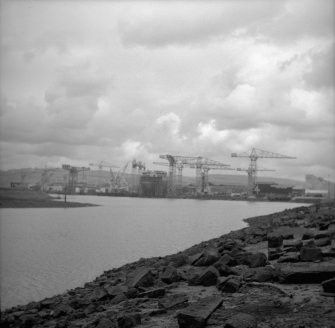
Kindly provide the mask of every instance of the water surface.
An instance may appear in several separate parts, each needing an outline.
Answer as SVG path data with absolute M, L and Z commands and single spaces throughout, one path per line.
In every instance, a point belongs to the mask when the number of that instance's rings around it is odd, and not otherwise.
M 93 279 L 104 271 L 137 260 L 142 257 L 161 256 L 174 253 L 198 243 L 246 226 L 242 220 L 244 218 L 276 212 L 302 205 L 291 203 L 259 202 L 175 199 L 151 199 L 116 197 L 78 196 L 68 196 L 68 201 L 79 201 L 98 204 L 103 206 L 64 209 L 56 208 L 1 209 L 1 303 L 2 308 L 39 300 L 81 285 Z

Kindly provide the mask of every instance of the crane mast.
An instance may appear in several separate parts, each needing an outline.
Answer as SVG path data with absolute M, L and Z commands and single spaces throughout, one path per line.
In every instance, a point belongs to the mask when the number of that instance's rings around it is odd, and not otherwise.
M 276 153 L 255 148 L 251 148 L 253 149 L 249 152 L 244 152 L 239 154 L 235 153 L 231 153 L 231 157 L 235 157 L 248 158 L 250 159 L 250 161 L 248 169 L 244 170 L 247 171 L 248 175 L 248 196 L 252 196 L 255 190 L 256 184 L 257 172 L 260 171 L 270 171 L 267 169 L 258 169 L 257 166 L 257 161 L 259 158 L 278 159 L 295 159 L 296 157 L 289 156 Z M 241 169 L 237 171 L 240 171 L 244 169 Z
M 175 196 L 178 188 L 182 188 L 182 171 L 184 167 L 188 167 L 196 169 L 196 181 L 197 191 L 202 192 L 208 188 L 208 172 L 211 168 L 222 169 L 227 169 L 229 165 L 202 157 L 198 156 L 197 157 L 187 156 L 180 156 L 170 155 L 160 155 L 159 158 L 168 160 L 169 169 L 168 188 L 168 196 Z M 176 172 L 178 169 L 177 178 L 176 180 Z
M 68 193 L 75 193 L 75 187 L 77 186 L 78 182 L 78 173 L 81 172 L 89 171 L 91 169 L 88 167 L 80 167 L 72 166 L 67 164 L 63 164 L 62 167 L 64 169 L 68 171 L 69 172 L 68 179 L 67 187 L 68 189 Z

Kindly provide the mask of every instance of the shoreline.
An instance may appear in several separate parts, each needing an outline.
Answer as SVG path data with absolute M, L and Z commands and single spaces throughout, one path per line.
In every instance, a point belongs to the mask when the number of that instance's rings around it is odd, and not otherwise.
M 86 203 L 70 202 L 66 202 L 58 200 L 45 200 L 23 199 L 16 199 L 4 198 L 0 197 L 0 208 L 75 208 L 80 207 L 101 206 L 94 204 Z
M 295 266 L 300 266 L 299 270 L 313 276 L 309 271 L 319 270 L 316 275 L 327 277 L 335 277 L 335 250 L 332 251 L 331 239 L 335 237 L 335 202 L 327 204 L 304 206 L 267 215 L 244 219 L 250 226 L 192 246 L 175 254 L 139 260 L 104 272 L 93 281 L 62 294 L 39 301 L 2 310 L 1 314 L 3 327 L 33 326 L 64 327 L 121 327 L 193 327 L 190 323 L 197 319 L 195 313 L 199 313 L 199 306 L 206 314 L 198 327 L 222 327 L 227 320 L 234 320 L 234 315 L 248 314 L 251 320 L 262 323 L 262 327 L 285 327 L 289 322 L 298 323 L 304 319 L 312 327 L 325 326 L 335 320 L 335 316 L 329 310 L 334 302 L 331 297 L 320 296 L 321 282 L 316 279 L 306 282 L 302 276 L 292 285 L 284 281 L 292 272 L 297 275 Z M 298 259 L 306 243 L 302 237 L 309 232 L 313 237 L 308 242 L 314 242 L 319 258 L 306 262 Z M 278 244 L 280 240 L 291 248 L 289 252 L 283 248 L 277 249 L 278 258 L 268 259 L 270 241 Z M 292 256 L 290 260 L 282 262 L 278 259 Z M 207 304 L 212 304 L 212 311 L 207 310 Z M 278 237 L 273 240 L 269 237 L 272 233 Z M 306 301 L 307 296 L 312 298 L 312 303 Z M 317 233 L 326 235 L 316 239 Z M 266 313 L 258 313 L 264 307 Z M 269 324 L 278 321 L 277 325 L 270 326 Z M 326 238 L 324 245 L 319 241 Z M 121 322 L 130 322 L 127 326 Z M 322 314 L 322 319 L 316 318 Z M 204 298 L 206 304 L 201 303 Z

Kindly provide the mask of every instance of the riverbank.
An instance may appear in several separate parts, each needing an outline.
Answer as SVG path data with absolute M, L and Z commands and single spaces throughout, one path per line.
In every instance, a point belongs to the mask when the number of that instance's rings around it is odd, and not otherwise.
M 60 199 L 51 197 L 51 196 L 44 192 L 39 191 L 27 190 L 19 190 L 7 188 L 0 188 L 0 208 L 67 208 L 76 207 L 99 206 L 94 204 L 71 202 L 66 202 Z
M 291 327 L 331 327 L 335 321 L 333 297 L 327 297 L 334 287 L 330 282 L 322 287 L 322 281 L 335 277 L 335 251 L 332 247 L 335 224 L 335 203 L 292 209 L 270 215 L 247 219 L 248 227 L 196 245 L 174 255 L 145 259 L 114 269 L 106 271 L 92 282 L 51 298 L 6 310 L 2 314 L 2 326 L 7 327 L 115 327 Z

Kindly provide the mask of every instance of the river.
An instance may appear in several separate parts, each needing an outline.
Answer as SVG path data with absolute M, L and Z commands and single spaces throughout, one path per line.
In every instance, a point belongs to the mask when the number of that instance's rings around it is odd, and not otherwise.
M 68 200 L 102 205 L 97 207 L 70 208 L 0 209 L 1 229 L 1 309 L 40 300 L 79 286 L 93 279 L 104 271 L 137 260 L 142 257 L 162 256 L 182 250 L 202 241 L 217 237 L 230 231 L 245 227 L 244 218 L 272 213 L 303 205 L 291 203 L 177 199 L 151 199 L 118 197 L 68 196 Z

